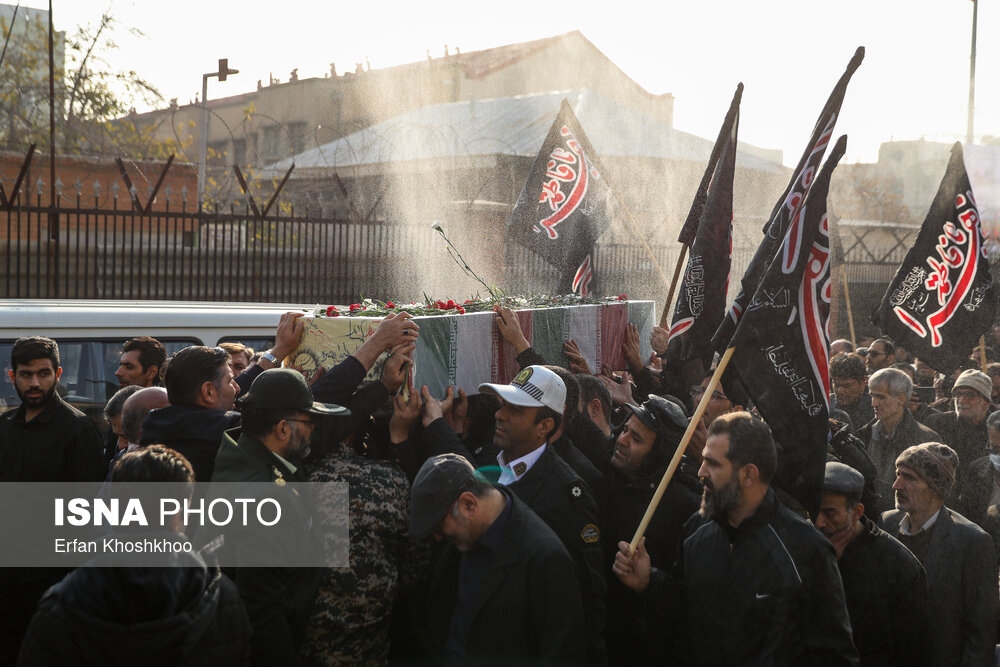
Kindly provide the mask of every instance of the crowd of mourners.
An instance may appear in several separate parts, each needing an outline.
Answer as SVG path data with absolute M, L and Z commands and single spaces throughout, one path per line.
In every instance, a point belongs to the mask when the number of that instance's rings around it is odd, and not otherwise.
M 574 341 L 565 341 L 565 359 L 544 359 L 530 346 L 511 310 L 497 308 L 498 334 L 512 347 L 521 370 L 509 384 L 482 383 L 474 395 L 450 388 L 440 397 L 411 381 L 419 323 L 404 312 L 386 317 L 354 354 L 308 381 L 298 370 L 280 366 L 298 345 L 303 326 L 298 313 L 282 315 L 271 350 L 257 353 L 240 345 L 186 347 L 169 358 L 159 340 L 139 336 L 123 343 L 117 377 L 121 387 L 104 406 L 109 436 L 61 397 L 59 343 L 43 336 L 20 338 L 12 347 L 9 375 L 22 404 L 0 416 L 0 482 L 347 482 L 349 489 L 348 567 L 218 567 L 209 553 L 175 553 L 170 567 L 117 567 L 108 554 L 76 569 L 0 568 L 0 665 L 374 665 L 383 664 L 604 665 L 994 665 L 998 634 L 998 557 L 1000 541 L 1000 325 L 958 369 L 932 369 L 886 338 L 830 345 L 830 434 L 820 510 L 812 517 L 772 482 L 779 454 L 769 429 L 739 390 L 717 386 L 636 549 L 629 544 L 712 378 L 708 368 L 687 384 L 663 364 L 667 332 L 654 327 L 650 360 L 641 359 L 638 329 L 627 324 L 623 351 L 627 369 L 591 369 Z M 321 496 L 299 506 L 298 531 L 279 549 L 335 548 L 332 535 L 343 520 Z M 381 381 L 365 380 L 381 357 Z

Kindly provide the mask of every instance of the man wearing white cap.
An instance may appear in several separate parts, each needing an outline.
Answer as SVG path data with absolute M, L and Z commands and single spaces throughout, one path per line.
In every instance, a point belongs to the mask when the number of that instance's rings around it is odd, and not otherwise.
M 421 442 L 428 454 L 451 452 L 460 454 L 480 467 L 500 466 L 499 486 L 508 488 L 543 520 L 561 540 L 575 563 L 585 618 L 588 663 L 606 664 L 607 658 L 603 639 L 606 591 L 597 507 L 590 489 L 547 442 L 561 422 L 566 396 L 565 384 L 554 372 L 542 366 L 533 365 L 523 369 L 510 384 L 480 384 L 478 391 L 499 398 L 494 443 L 500 451 L 495 459 L 470 453 L 442 417 L 442 403 L 432 399 L 424 386 Z
M 588 658 L 593 662 L 606 662 L 603 639 L 606 585 L 603 572 L 597 507 L 590 489 L 548 443 L 549 436 L 558 429 L 564 409 L 566 391 L 564 382 L 552 370 L 537 365 L 524 368 L 509 385 L 483 383 L 478 388 L 479 392 L 495 395 L 501 402 L 495 415 L 496 423 L 494 443 L 501 451 L 496 458 L 501 470 L 498 484 L 508 487 L 546 522 L 561 539 L 577 565 L 588 641 Z

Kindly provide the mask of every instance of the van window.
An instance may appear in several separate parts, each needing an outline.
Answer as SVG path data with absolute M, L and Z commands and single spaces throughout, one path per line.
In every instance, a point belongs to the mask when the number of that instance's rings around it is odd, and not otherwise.
M 92 418 L 104 432 L 103 408 L 106 402 L 119 389 L 116 373 L 124 340 L 57 340 L 60 354 L 60 364 L 63 370 L 57 390 L 66 401 Z M 21 403 L 7 371 L 11 370 L 10 356 L 14 341 L 1 341 L 0 346 L 0 363 L 4 367 L 3 380 L 0 384 L 0 413 L 17 406 Z M 165 346 L 168 356 L 187 346 L 202 344 L 196 339 L 160 340 Z
M 273 337 L 269 339 L 267 338 L 254 338 L 235 336 L 227 336 L 219 339 L 218 343 L 239 343 L 254 350 L 255 353 L 270 350 L 274 345 L 274 341 Z

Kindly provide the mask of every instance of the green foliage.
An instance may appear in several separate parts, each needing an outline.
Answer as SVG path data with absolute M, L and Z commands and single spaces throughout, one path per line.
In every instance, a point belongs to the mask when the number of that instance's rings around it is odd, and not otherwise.
M 113 36 L 119 28 L 117 20 L 105 12 L 94 25 L 78 26 L 72 34 L 55 33 L 56 64 L 54 94 L 56 109 L 56 146 L 59 153 L 86 155 L 125 155 L 135 159 L 162 159 L 179 148 L 174 141 L 155 140 L 153 128 L 138 128 L 134 122 L 112 122 L 127 113 L 135 103 L 155 103 L 163 100 L 158 90 L 135 72 L 114 69 L 105 57 L 119 48 Z M 0 148 L 22 153 L 30 143 L 37 143 L 40 150 L 47 150 L 49 142 L 48 24 L 18 13 L 13 28 L 0 19 L 4 39 L 10 35 L 3 62 L 0 66 Z M 142 35 L 137 29 L 130 29 L 131 34 Z

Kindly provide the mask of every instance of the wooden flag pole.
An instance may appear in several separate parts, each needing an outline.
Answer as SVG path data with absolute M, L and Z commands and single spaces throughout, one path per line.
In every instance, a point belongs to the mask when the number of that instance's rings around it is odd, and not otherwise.
M 985 351 L 985 339 L 984 335 L 981 335 L 979 343 L 980 354 L 981 368 L 983 373 L 987 373 L 987 361 Z
M 841 263 L 841 271 L 846 305 L 852 346 L 857 349 L 856 337 L 852 311 L 846 271 L 846 267 Z
M 630 545 L 630 553 L 634 553 L 640 540 L 644 534 L 659 503 L 692 437 L 723 374 L 734 352 L 735 347 L 729 347 L 722 356 L 696 410 L 682 439 L 649 504 Z
M 687 244 L 681 244 L 682 248 L 679 254 L 675 267 L 673 277 L 669 289 L 666 301 L 664 305 L 660 320 L 660 326 L 666 329 L 669 325 L 669 315 L 681 270 L 684 265 L 688 248 Z

